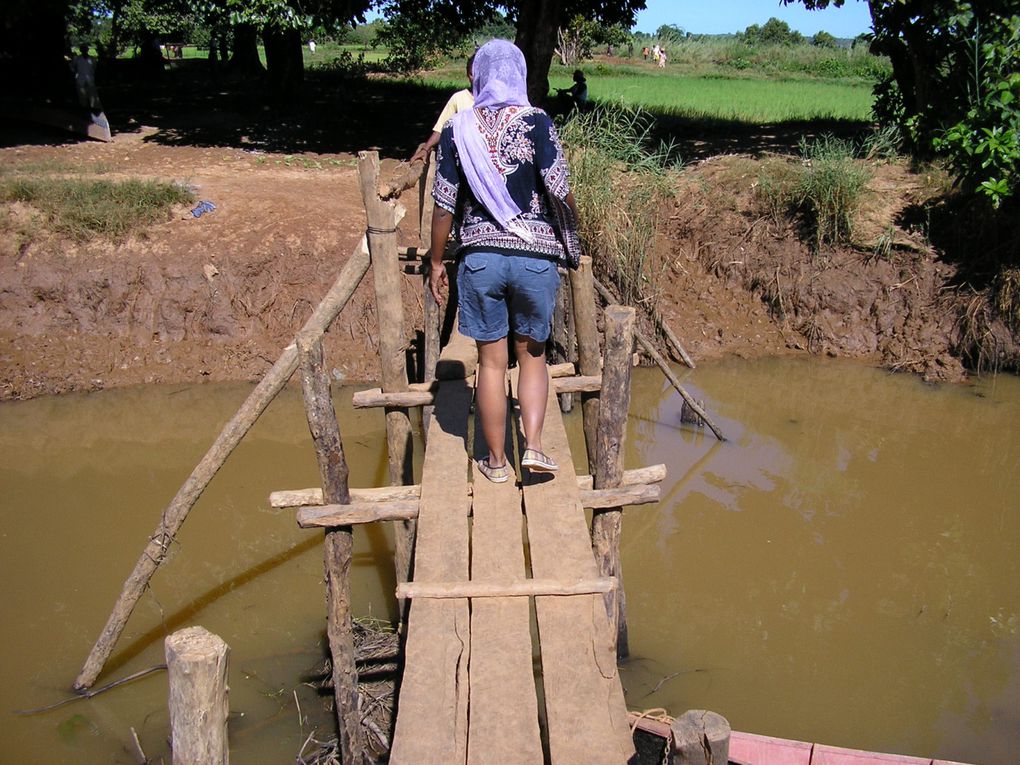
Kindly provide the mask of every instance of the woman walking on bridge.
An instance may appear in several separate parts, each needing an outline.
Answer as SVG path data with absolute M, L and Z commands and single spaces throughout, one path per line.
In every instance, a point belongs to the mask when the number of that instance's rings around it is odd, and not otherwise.
M 576 267 L 581 253 L 576 232 L 577 209 L 568 185 L 568 167 L 553 122 L 543 110 L 532 107 L 527 98 L 525 59 L 520 49 L 506 40 L 491 40 L 476 52 L 474 66 L 474 108 L 455 115 L 443 128 L 438 148 L 432 225 L 430 289 L 437 301 L 442 301 L 441 288 L 448 286 L 442 255 L 455 222 L 458 227 L 459 241 L 457 279 L 460 332 L 476 341 L 479 355 L 477 399 L 488 456 L 478 462 L 478 469 L 492 482 L 506 482 L 510 476 L 505 450 L 506 398 L 504 384 L 508 363 L 507 337 L 511 332 L 520 369 L 518 396 L 526 445 L 520 464 L 534 471 L 556 472 L 558 465 L 542 451 L 542 432 L 548 393 L 545 348 L 560 279 L 557 265 Z

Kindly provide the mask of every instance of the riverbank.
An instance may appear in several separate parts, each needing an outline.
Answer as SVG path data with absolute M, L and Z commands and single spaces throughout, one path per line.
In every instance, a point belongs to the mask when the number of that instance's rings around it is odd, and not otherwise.
M 183 206 L 168 219 L 122 241 L 74 242 L 53 233 L 35 210 L 7 204 L 0 224 L 5 228 L 0 254 L 0 399 L 15 399 L 136 384 L 259 379 L 288 344 L 339 271 L 365 227 L 355 157 L 345 153 L 280 154 L 247 147 L 243 134 L 231 146 L 174 145 L 163 131 L 138 125 L 109 144 L 5 140 L 0 157 L 6 173 L 83 174 L 112 179 L 149 178 L 180 181 L 217 208 L 197 219 Z M 894 162 L 875 165 L 853 247 L 812 251 L 791 223 L 762 214 L 755 192 L 760 167 L 769 157 L 731 154 L 701 160 L 684 169 L 663 247 L 668 269 L 659 306 L 696 361 L 735 355 L 746 358 L 804 353 L 856 358 L 894 370 L 916 372 L 927 379 L 957 381 L 965 378 L 960 322 L 974 296 L 958 279 L 956 267 L 931 246 L 908 214 L 941 190 L 942 180 Z M 335 380 L 367 380 L 379 377 L 371 286 L 363 284 L 326 337 L 326 351 Z M 406 336 L 412 341 L 423 316 L 417 276 L 405 279 Z M 400 244 L 416 244 L 416 199 L 408 195 L 409 212 L 400 230 Z M 383 178 L 398 165 L 393 158 L 383 163 Z

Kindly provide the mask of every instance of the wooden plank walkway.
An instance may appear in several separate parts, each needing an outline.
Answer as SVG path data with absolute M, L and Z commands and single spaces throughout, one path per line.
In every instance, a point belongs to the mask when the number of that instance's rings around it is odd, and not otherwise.
M 404 677 L 397 701 L 397 719 L 390 762 L 420 765 L 456 763 L 626 763 L 634 753 L 602 596 L 584 595 L 534 597 L 537 632 L 533 629 L 529 598 L 413 599 L 408 617 Z M 461 582 L 471 580 L 504 584 L 528 578 L 523 529 L 530 549 L 531 579 L 593 580 L 597 573 L 563 422 L 551 385 L 543 445 L 562 467 L 556 476 L 523 476 L 523 489 L 514 483 L 492 484 L 476 473 L 467 446 L 470 390 L 464 380 L 448 379 L 439 382 L 434 413 L 427 436 L 413 580 L 417 582 Z M 455 335 L 443 353 L 441 378 L 472 374 L 475 364 L 462 339 Z M 473 476 L 472 521 L 468 527 L 468 473 Z

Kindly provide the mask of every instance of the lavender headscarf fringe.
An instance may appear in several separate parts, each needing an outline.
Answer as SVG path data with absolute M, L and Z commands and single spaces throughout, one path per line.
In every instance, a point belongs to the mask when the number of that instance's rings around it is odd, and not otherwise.
M 527 94 L 527 70 L 523 53 L 513 44 L 505 40 L 494 39 L 481 46 L 476 53 L 473 68 L 473 93 L 475 97 L 475 108 L 457 113 L 453 119 L 454 138 L 465 177 L 476 199 L 484 206 L 500 225 L 528 242 L 535 241 L 520 218 L 522 212 L 510 195 L 503 177 L 490 154 L 479 125 L 475 110 L 483 108 L 498 109 L 509 106 L 530 106 Z

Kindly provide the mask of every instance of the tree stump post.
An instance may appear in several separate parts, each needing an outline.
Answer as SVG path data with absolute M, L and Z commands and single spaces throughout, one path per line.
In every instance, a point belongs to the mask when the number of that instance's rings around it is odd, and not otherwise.
M 421 212 L 419 229 L 421 250 L 426 253 L 422 261 L 423 271 L 423 366 L 421 382 L 427 382 L 435 379 L 436 368 L 440 354 L 442 315 L 440 306 L 433 297 L 429 286 L 431 261 L 428 256 L 431 246 L 432 215 L 434 208 L 432 192 L 437 164 L 430 157 L 427 171 L 423 173 L 419 188 L 419 199 Z M 423 439 L 427 439 L 429 425 L 434 407 L 429 405 L 422 408 L 422 425 Z
M 168 672 L 172 759 L 173 765 L 227 765 L 229 758 L 227 723 L 229 710 L 227 677 L 229 648 L 222 639 L 199 626 L 178 630 L 165 639 L 165 654 Z
M 408 383 L 405 357 L 404 316 L 401 290 L 402 284 L 397 246 L 395 202 L 383 200 L 378 194 L 379 152 L 359 152 L 360 184 L 368 222 L 368 241 L 371 257 L 379 335 L 379 345 L 382 391 L 387 392 L 406 390 Z M 410 421 L 406 407 L 386 407 L 386 425 L 390 484 L 397 485 L 412 484 L 412 441 Z M 409 577 L 416 521 L 395 522 L 395 570 L 398 583 L 407 581 Z
M 577 373 L 582 376 L 593 376 L 600 373 L 601 358 L 597 327 L 593 269 L 591 256 L 581 256 L 579 268 L 570 271 L 569 275 L 577 350 Z M 586 393 L 581 395 L 582 413 L 589 472 L 593 472 L 596 461 L 596 444 L 599 403 L 598 393 Z
M 622 306 L 609 306 L 605 312 L 605 356 L 602 373 L 602 385 L 597 434 L 596 462 L 592 474 L 594 489 L 617 488 L 622 480 L 627 418 L 629 408 L 635 317 L 635 309 Z M 617 577 L 619 585 L 616 591 L 604 594 L 610 623 L 616 640 L 617 656 L 621 659 L 629 654 L 624 593 L 621 567 L 620 544 L 622 521 L 622 509 L 618 507 L 594 511 L 591 531 L 593 550 L 601 577 Z
M 671 765 L 725 765 L 729 762 L 728 753 L 731 730 L 728 721 L 719 714 L 704 710 L 688 710 L 671 724 Z
M 562 287 L 557 292 L 552 325 L 550 354 L 552 363 L 560 363 L 570 361 L 571 354 L 570 333 L 570 328 L 568 290 Z M 560 408 L 563 413 L 571 412 L 573 405 L 573 394 L 568 392 L 558 394 Z
M 340 748 L 343 763 L 362 764 L 365 756 L 365 744 L 360 721 L 360 701 L 351 608 L 350 568 L 353 555 L 353 532 L 350 526 L 327 529 L 325 533 L 324 562 L 327 602 L 327 634 L 330 647 Z M 302 334 L 297 341 L 300 358 L 300 375 L 307 420 L 315 447 L 323 488 L 323 496 L 325 504 L 350 504 L 348 470 L 331 396 L 329 378 L 324 368 L 321 337 Z

